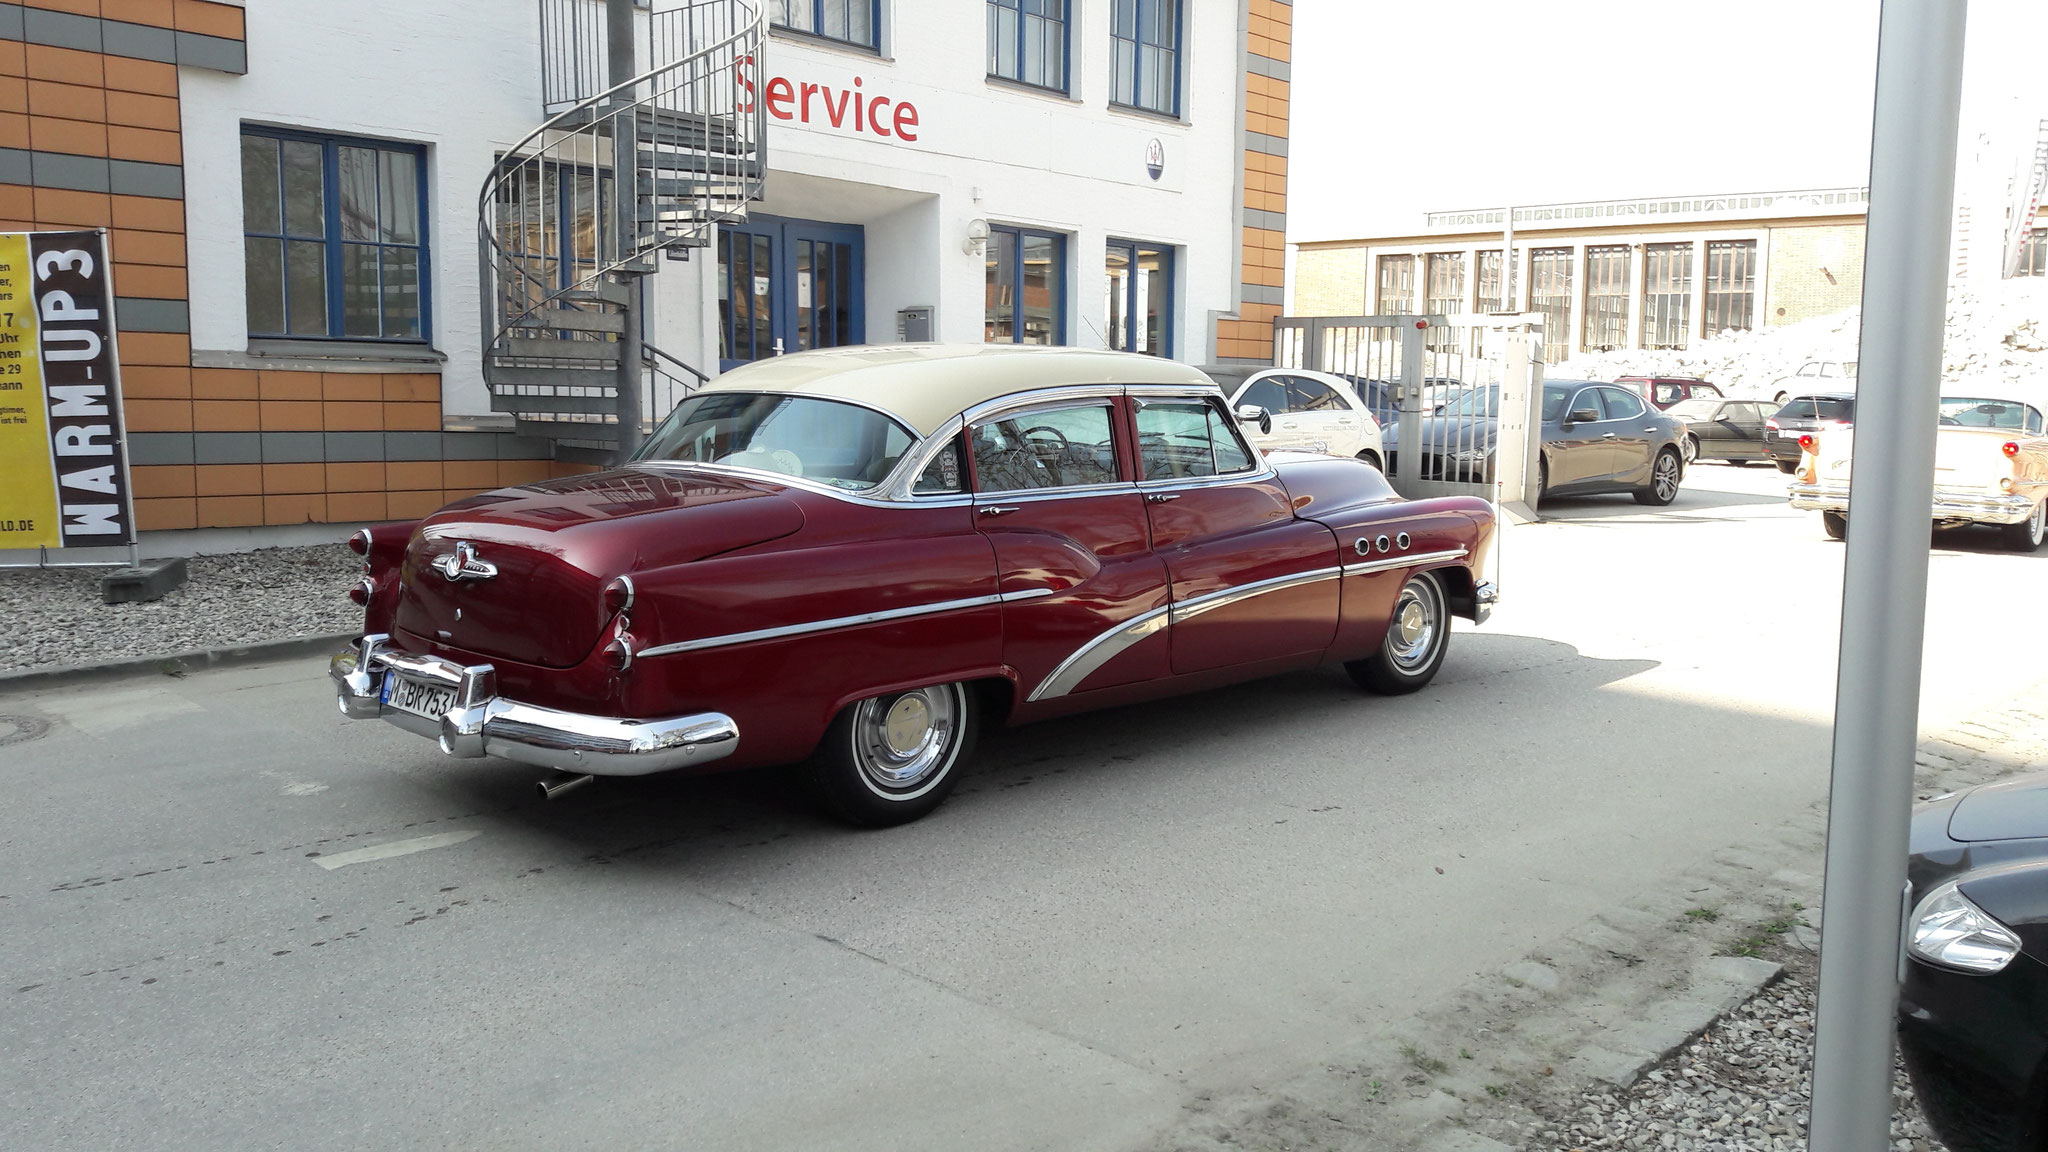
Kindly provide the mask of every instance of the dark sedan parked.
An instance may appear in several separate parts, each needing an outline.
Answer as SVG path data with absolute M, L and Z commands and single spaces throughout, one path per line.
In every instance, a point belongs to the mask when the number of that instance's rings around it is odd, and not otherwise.
M 1683 422 L 1650 407 L 1628 387 L 1602 381 L 1545 381 L 1539 415 L 1542 437 L 1539 482 L 1541 495 L 1579 495 L 1628 492 L 1645 505 L 1668 505 L 1675 499 L 1683 473 Z M 1426 478 L 1491 482 L 1498 423 L 1498 387 L 1470 388 L 1422 420 L 1420 475 Z M 1392 462 L 1402 449 L 1397 423 L 1383 429 L 1383 444 Z
M 1682 401 L 1665 409 L 1666 413 L 1685 422 L 1687 428 L 1682 446 L 1687 465 L 1699 459 L 1722 460 L 1744 465 L 1752 461 L 1767 461 L 1771 458 L 1764 441 L 1765 421 L 1774 409 L 1767 401 L 1700 398 Z
M 2048 775 L 2034 773 L 1922 803 L 1915 811 L 1910 842 L 1906 978 L 1899 997 L 1898 1034 L 1907 1069 L 1929 1121 L 1943 1141 L 1958 1152 L 2035 1152 L 2048 1146 L 2048 876 Z
M 1795 471 L 1802 455 L 1798 441 L 1802 435 L 1827 427 L 1847 427 L 1853 425 L 1856 395 L 1852 392 L 1821 392 L 1800 394 L 1792 398 L 1765 421 L 1765 448 L 1780 471 L 1788 474 Z

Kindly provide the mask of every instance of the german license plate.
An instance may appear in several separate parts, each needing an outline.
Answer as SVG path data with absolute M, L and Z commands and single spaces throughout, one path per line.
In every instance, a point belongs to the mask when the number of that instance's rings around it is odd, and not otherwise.
M 452 709 L 456 699 L 456 690 L 450 687 L 409 678 L 393 670 L 386 674 L 382 702 L 396 709 L 424 718 L 439 720 Z

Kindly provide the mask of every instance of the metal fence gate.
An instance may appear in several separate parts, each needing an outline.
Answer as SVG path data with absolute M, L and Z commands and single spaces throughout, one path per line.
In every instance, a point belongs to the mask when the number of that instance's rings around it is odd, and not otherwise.
M 1345 378 L 1381 416 L 1388 475 L 1397 491 L 1410 499 L 1457 494 L 1476 495 L 1502 504 L 1533 506 L 1536 463 L 1541 436 L 1534 405 L 1541 392 L 1543 317 L 1539 314 L 1405 315 L 1334 317 L 1280 317 L 1274 324 L 1274 366 L 1320 371 Z

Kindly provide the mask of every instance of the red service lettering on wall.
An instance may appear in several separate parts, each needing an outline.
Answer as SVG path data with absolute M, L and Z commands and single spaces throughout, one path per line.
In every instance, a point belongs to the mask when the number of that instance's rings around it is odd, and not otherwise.
M 918 138 L 919 114 L 915 104 L 863 92 L 863 78 L 854 77 L 852 90 L 774 76 L 767 79 L 758 94 L 770 116 L 778 120 L 826 124 L 834 128 L 915 142 Z M 740 89 L 738 111 L 753 112 L 758 91 L 750 73 L 755 61 L 750 54 L 735 65 L 735 76 Z

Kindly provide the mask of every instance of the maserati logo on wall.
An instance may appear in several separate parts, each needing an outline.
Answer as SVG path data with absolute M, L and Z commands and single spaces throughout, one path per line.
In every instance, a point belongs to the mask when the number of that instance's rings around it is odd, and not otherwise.
M 1152 180 L 1159 180 L 1163 173 L 1165 159 L 1163 144 L 1158 138 L 1152 138 L 1146 146 L 1145 159 L 1148 174 Z

